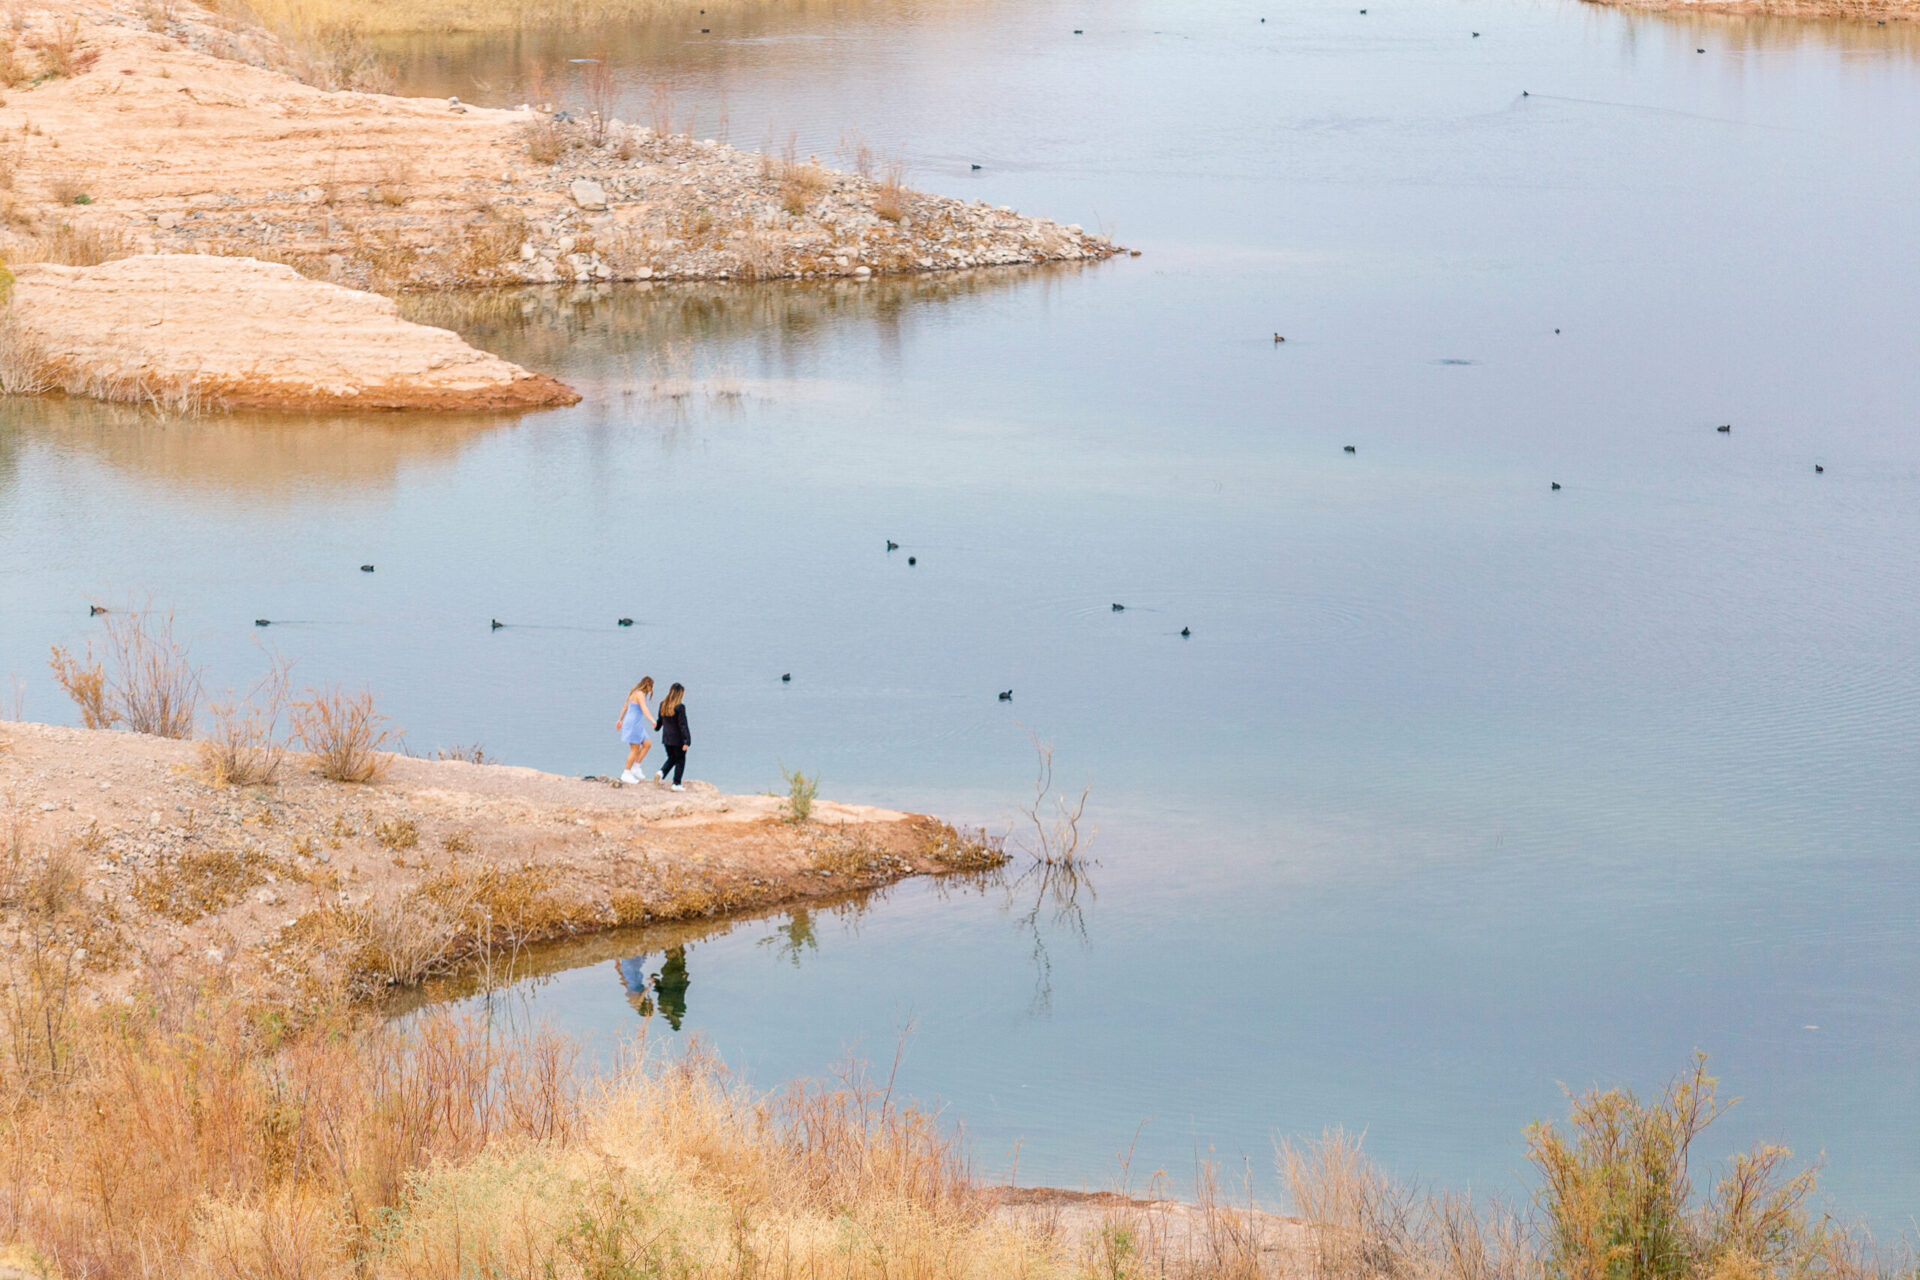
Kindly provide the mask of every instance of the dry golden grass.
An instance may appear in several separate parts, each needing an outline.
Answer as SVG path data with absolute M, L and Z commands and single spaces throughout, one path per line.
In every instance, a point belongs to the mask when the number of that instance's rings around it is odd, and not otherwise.
M 904 217 L 906 192 L 904 167 L 896 164 L 888 166 L 882 175 L 876 189 L 873 205 L 876 215 L 884 220 L 897 223 Z
M 419 842 L 418 825 L 409 819 L 395 818 L 376 823 L 373 829 L 374 838 L 384 847 L 395 852 L 416 848 Z
M 389 722 L 377 712 L 370 690 L 351 696 L 336 688 L 329 690 L 309 690 L 308 698 L 293 705 L 293 736 L 313 758 L 315 769 L 330 780 L 352 783 L 369 783 L 380 777 L 388 767 L 388 758 L 381 750 L 390 736 Z
M 143 909 L 178 923 L 189 923 L 230 906 L 249 890 L 265 883 L 271 866 L 265 855 L 252 851 L 224 848 L 193 851 L 136 874 L 131 896 Z
M 136 247 L 119 231 L 94 223 L 77 224 L 69 221 L 58 221 L 45 230 L 37 230 L 20 237 L 9 257 L 14 264 L 42 262 L 71 266 L 95 266 L 133 255 Z

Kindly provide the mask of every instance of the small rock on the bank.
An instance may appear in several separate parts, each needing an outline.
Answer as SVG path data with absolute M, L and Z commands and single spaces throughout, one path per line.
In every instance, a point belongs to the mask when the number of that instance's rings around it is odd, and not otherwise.
M 578 178 L 571 183 L 569 189 L 573 200 L 581 209 L 589 211 L 603 211 L 607 209 L 607 199 L 605 191 L 601 184 L 590 179 Z

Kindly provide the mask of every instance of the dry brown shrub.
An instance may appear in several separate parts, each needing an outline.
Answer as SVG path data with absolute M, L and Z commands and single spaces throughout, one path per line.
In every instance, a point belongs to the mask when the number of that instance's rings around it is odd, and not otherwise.
M 135 732 L 176 739 L 191 737 L 201 689 L 199 670 L 190 664 L 186 646 L 174 640 L 174 615 L 147 608 L 110 612 L 105 625 L 109 667 L 112 677 L 109 690 L 120 719 Z
M 460 854 L 472 852 L 474 845 L 471 833 L 462 831 L 449 833 L 442 838 L 442 849 L 451 854 Z
M 44 74 L 61 77 L 76 75 L 90 67 L 99 57 L 99 50 L 82 49 L 80 37 L 80 20 L 78 15 L 70 15 L 63 20 L 56 19 L 51 36 L 37 37 L 32 43 L 41 52 Z
M 21 60 L 16 42 L 10 38 L 0 38 L 0 88 L 14 88 L 29 82 L 33 77 L 33 70 Z
M 212 722 L 199 747 L 202 769 L 212 783 L 219 786 L 259 785 L 274 781 L 283 762 L 285 747 L 279 735 L 279 724 L 290 699 L 289 661 L 275 658 L 267 675 L 237 704 L 230 695 L 226 701 L 212 704 Z
M 382 154 L 374 183 L 369 187 L 368 196 L 370 201 L 394 207 L 403 206 L 411 199 L 416 179 L 416 168 L 413 157 L 404 149 L 395 147 L 388 149 Z
M 389 721 L 377 712 L 370 690 L 349 696 L 337 687 L 324 691 L 310 688 L 307 699 L 293 705 L 293 735 L 311 756 L 318 772 L 331 780 L 349 783 L 370 783 L 385 773 L 391 761 L 381 750 L 390 736 Z
M 47 180 L 50 199 L 57 205 L 72 205 L 77 203 L 87 194 L 85 184 L 79 176 L 70 172 L 63 172 L 50 175 Z
M 905 215 L 905 198 L 908 193 L 905 183 L 904 167 L 896 163 L 888 165 L 877 185 L 873 205 L 876 215 L 887 221 L 899 223 Z
M 172 615 L 145 608 L 111 612 L 106 621 L 107 664 L 95 659 L 90 643 L 82 660 L 62 647 L 54 645 L 49 662 L 55 677 L 79 707 L 86 728 L 103 729 L 124 721 L 132 731 L 179 739 L 191 736 L 200 690 L 200 672 L 189 662 L 186 647 L 174 640 Z
M 757 226 L 750 226 L 734 238 L 731 248 L 734 264 L 733 273 L 739 278 L 751 281 L 771 279 L 782 274 L 780 253 L 772 238 L 767 231 Z
M 109 729 L 119 718 L 118 713 L 109 705 L 105 670 L 93 656 L 90 644 L 83 659 L 76 659 L 65 647 L 54 645 L 51 650 L 49 664 L 55 678 L 80 710 L 83 727 L 96 730 Z
M 476 220 L 461 237 L 454 254 L 454 260 L 462 274 L 470 278 L 481 278 L 498 273 L 509 264 L 518 261 L 521 247 L 528 238 L 529 228 L 525 215 L 515 208 L 490 205 L 480 212 Z
M 483 747 L 478 743 L 473 743 L 440 749 L 435 752 L 433 759 L 445 761 L 457 761 L 479 765 L 487 763 Z
M 549 165 L 558 162 L 570 148 L 573 141 L 565 123 L 548 114 L 543 114 L 522 126 L 521 134 L 523 144 L 530 159 L 539 164 Z
M 27 840 L 23 821 L 15 814 L 0 834 L 0 903 L 12 927 L 8 945 L 0 950 L 0 1030 L 4 1030 L 13 1077 L 31 1090 L 47 1087 L 71 1069 L 73 1028 L 88 946 L 108 918 L 101 912 L 88 910 L 79 858 L 73 846 L 33 847 Z

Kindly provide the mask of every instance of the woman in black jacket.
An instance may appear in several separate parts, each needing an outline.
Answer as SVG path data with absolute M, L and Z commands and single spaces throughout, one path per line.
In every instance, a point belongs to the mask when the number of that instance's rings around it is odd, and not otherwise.
M 676 681 L 671 687 L 659 706 L 658 719 L 665 759 L 655 780 L 663 780 L 672 775 L 672 790 L 681 792 L 687 751 L 692 744 L 686 709 L 683 702 L 684 686 Z

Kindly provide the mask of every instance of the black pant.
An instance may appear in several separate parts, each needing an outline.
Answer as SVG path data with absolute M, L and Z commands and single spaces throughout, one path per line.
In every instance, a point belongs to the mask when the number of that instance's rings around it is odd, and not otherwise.
M 664 779 L 670 779 L 676 786 L 683 780 L 687 751 L 686 747 L 666 746 L 665 751 L 665 760 L 660 771 L 660 776 Z

